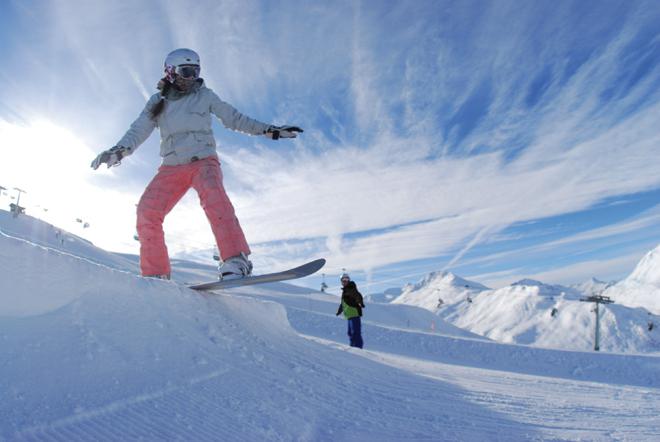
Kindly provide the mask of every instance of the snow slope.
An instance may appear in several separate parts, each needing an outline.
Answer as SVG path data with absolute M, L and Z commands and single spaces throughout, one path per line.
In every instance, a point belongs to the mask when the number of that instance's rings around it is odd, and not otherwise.
M 94 246 L 88 241 L 68 232 L 58 228 L 38 219 L 25 215 L 14 218 L 10 212 L 0 210 L 0 228 L 5 234 L 21 238 L 28 238 L 32 243 L 56 249 L 62 252 L 71 253 L 95 263 L 133 272 L 137 272 L 137 263 L 119 255 L 105 251 Z
M 285 284 L 238 289 L 216 294 L 200 294 L 174 282 L 140 278 L 132 270 L 112 267 L 122 260 L 83 242 L 65 251 L 8 231 L 15 220 L 4 219 L 0 227 L 0 397 L 0 440 L 468 440 L 654 440 L 660 432 L 660 379 L 660 357 L 559 351 L 495 343 L 442 322 L 430 312 L 410 306 L 367 304 L 364 321 L 365 351 L 346 347 L 345 321 L 335 316 L 338 297 Z M 26 217 L 23 221 L 40 230 L 43 226 Z M 191 275 L 179 262 L 181 275 Z

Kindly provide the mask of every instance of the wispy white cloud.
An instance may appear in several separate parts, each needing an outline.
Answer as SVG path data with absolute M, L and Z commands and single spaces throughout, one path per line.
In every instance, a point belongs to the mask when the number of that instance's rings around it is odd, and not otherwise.
M 660 180 L 653 158 L 659 157 L 657 65 L 613 99 L 603 99 L 604 93 L 618 82 L 631 43 L 649 21 L 647 4 L 631 5 L 620 18 L 605 10 L 602 22 L 594 23 L 568 2 L 550 10 L 540 4 L 403 2 L 383 8 L 352 2 L 301 5 L 292 1 L 275 5 L 257 0 L 240 2 L 160 2 L 116 3 L 58 2 L 35 14 L 41 38 L 36 44 L 20 48 L 34 76 L 23 82 L 13 78 L 12 89 L 0 95 L 14 113 L 30 121 L 46 114 L 57 124 L 68 128 L 95 151 L 111 146 L 137 115 L 160 75 L 164 55 L 174 47 L 191 46 L 202 54 L 203 74 L 213 89 L 244 112 L 266 121 L 300 124 L 307 130 L 298 140 L 277 142 L 217 132 L 227 188 L 249 239 L 264 263 L 308 255 L 327 255 L 330 268 L 372 269 L 414 259 L 450 256 L 450 266 L 460 265 L 467 253 L 511 225 L 586 209 L 605 199 L 659 188 Z M 125 239 L 133 234 L 134 204 L 157 166 L 157 136 L 153 136 L 143 149 L 109 174 L 83 179 L 105 191 L 110 183 L 118 192 L 116 211 L 131 221 L 121 225 Z M 171 252 L 210 248 L 212 236 L 194 195 L 190 193 L 168 217 L 166 227 Z M 576 47 L 590 25 L 604 35 L 576 56 Z M 90 191 L 84 204 L 97 214 L 107 210 Z M 103 246 L 117 249 L 118 238 L 99 232 L 95 238 Z M 33 145 L 26 156 L 45 157 L 45 147 Z M 45 79 L 45 86 L 32 87 L 37 78 Z M 135 242 L 121 245 L 135 252 Z
M 633 218 L 601 227 L 589 229 L 575 234 L 570 234 L 558 239 L 542 241 L 530 246 L 517 247 L 507 251 L 491 253 L 461 261 L 461 267 L 467 267 L 479 264 L 508 261 L 523 261 L 533 256 L 542 255 L 554 250 L 567 250 L 571 247 L 587 248 L 589 243 L 595 243 L 602 247 L 620 244 L 630 238 L 637 238 L 641 232 L 650 232 L 645 236 L 651 239 L 657 234 L 657 228 L 660 224 L 660 206 L 656 206 Z M 495 241 L 505 242 L 519 240 L 521 236 L 506 237 L 502 238 L 495 238 Z M 522 268 L 502 273 L 495 273 L 499 276 L 512 274 L 520 274 Z M 560 229 L 554 229 L 553 234 L 560 234 Z M 490 274 L 485 277 L 491 278 Z
M 603 259 L 589 260 L 532 274 L 518 273 L 514 271 L 504 272 L 500 274 L 482 275 L 477 275 L 478 281 L 487 281 L 487 285 L 494 287 L 500 287 L 525 278 L 529 278 L 549 283 L 569 285 L 586 281 L 595 276 L 602 275 L 616 275 L 616 279 L 621 279 L 629 275 L 639 261 L 644 256 L 644 252 L 637 252 L 609 259 Z

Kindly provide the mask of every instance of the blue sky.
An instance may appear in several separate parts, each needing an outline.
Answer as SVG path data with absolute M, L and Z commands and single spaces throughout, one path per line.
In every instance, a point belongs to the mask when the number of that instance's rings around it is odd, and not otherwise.
M 4 1 L 0 7 L 0 43 L 5 69 L 0 70 L 0 186 L 28 190 L 22 200 L 31 213 L 80 234 L 107 249 L 136 253 L 134 205 L 159 164 L 157 132 L 119 168 L 94 172 L 88 167 L 95 154 L 115 144 L 141 110 L 160 77 L 164 56 L 175 47 L 192 47 L 200 53 L 206 84 L 244 113 L 268 123 L 301 125 L 306 132 L 296 140 L 274 141 L 230 132 L 217 123 L 214 128 L 227 188 L 252 248 L 257 270 L 271 270 L 320 256 L 328 257 L 327 277 L 332 286 L 343 267 L 370 293 L 415 281 L 432 270 L 448 270 L 496 288 L 527 276 L 565 285 L 594 276 L 605 280 L 623 278 L 646 252 L 660 243 L 660 3 L 653 1 L 446 1 L 131 1 L 105 2 L 71 1 Z M 192 190 L 166 220 L 167 241 L 172 255 L 187 256 L 212 248 L 212 235 Z M 74 218 L 88 220 L 90 227 L 83 230 Z M 321 281 L 313 278 L 305 282 L 316 287 Z

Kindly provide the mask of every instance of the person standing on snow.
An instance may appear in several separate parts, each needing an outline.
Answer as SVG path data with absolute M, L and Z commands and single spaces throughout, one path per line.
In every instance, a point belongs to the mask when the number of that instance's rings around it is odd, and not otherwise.
M 140 267 L 143 276 L 170 279 L 171 268 L 162 226 L 165 217 L 191 187 L 197 191 L 221 254 L 220 279 L 250 276 L 253 264 L 248 260 L 250 249 L 230 201 L 223 186 L 221 169 L 211 125 L 211 114 L 215 115 L 227 128 L 252 135 L 262 135 L 276 140 L 280 138 L 293 138 L 304 130 L 294 126 L 276 126 L 260 122 L 242 114 L 229 104 L 223 101 L 210 89 L 206 87 L 200 75 L 201 68 L 199 55 L 193 50 L 182 48 L 168 54 L 164 63 L 165 76 L 158 83 L 159 92 L 152 96 L 139 116 L 114 147 L 101 153 L 90 165 L 95 171 L 103 162 L 109 167 L 119 165 L 122 159 L 131 154 L 146 140 L 157 126 L 161 132 L 160 154 L 163 162 L 144 192 L 137 207 L 137 230 L 140 243 Z
M 348 322 L 348 334 L 350 342 L 350 346 L 354 347 L 363 348 L 363 341 L 361 333 L 361 324 L 362 308 L 365 307 L 362 295 L 358 290 L 355 282 L 351 281 L 350 277 L 347 273 L 343 273 L 340 278 L 342 286 L 342 298 L 336 316 L 343 313 Z

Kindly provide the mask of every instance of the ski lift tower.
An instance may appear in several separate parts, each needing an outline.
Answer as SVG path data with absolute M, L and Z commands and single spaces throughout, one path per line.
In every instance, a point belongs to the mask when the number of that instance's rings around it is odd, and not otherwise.
M 18 191 L 18 193 L 17 202 L 14 204 L 10 204 L 10 210 L 13 214 L 14 218 L 18 217 L 19 214 L 21 214 L 25 213 L 25 208 L 20 206 L 20 198 L 22 193 L 27 193 L 27 192 L 19 188 L 15 187 L 14 190 Z
M 17 201 L 16 204 L 20 206 L 20 198 L 22 193 L 27 193 L 27 192 L 19 188 L 15 187 L 14 190 L 16 190 L 18 193 Z
M 581 302 L 591 302 L 595 303 L 595 308 L 594 310 L 596 315 L 595 332 L 595 343 L 594 350 L 598 352 L 600 348 L 599 343 L 600 338 L 599 323 L 600 322 L 599 307 L 600 304 L 610 304 L 615 302 L 612 299 L 606 296 L 598 295 L 595 295 L 580 299 Z

